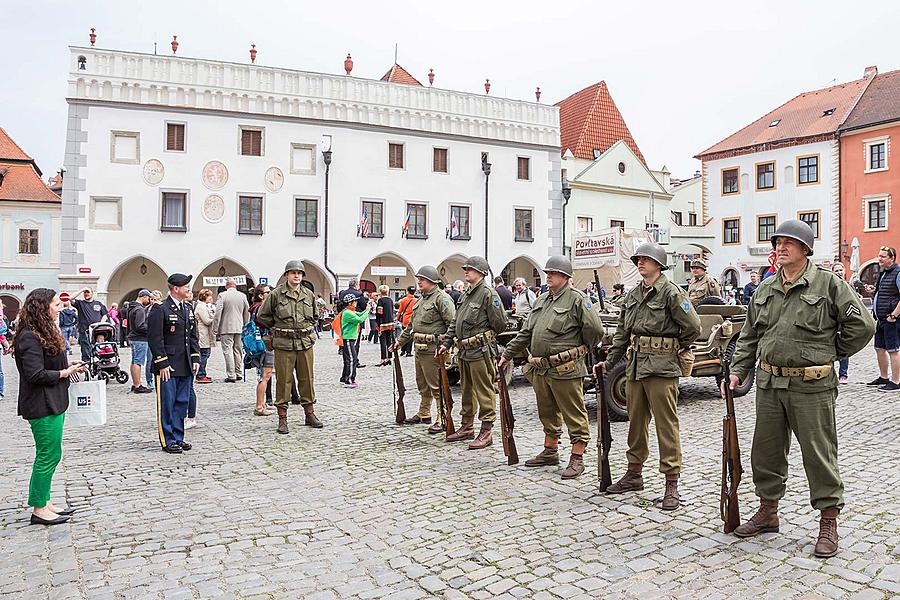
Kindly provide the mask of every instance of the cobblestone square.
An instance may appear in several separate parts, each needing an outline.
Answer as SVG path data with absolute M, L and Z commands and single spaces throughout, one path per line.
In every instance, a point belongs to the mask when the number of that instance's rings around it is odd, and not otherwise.
M 722 405 L 711 379 L 683 379 L 680 409 L 684 463 L 681 510 L 666 514 L 652 505 L 664 488 L 653 447 L 645 472 L 646 490 L 638 495 L 606 496 L 597 493 L 595 446 L 588 449 L 585 475 L 569 482 L 558 478 L 562 468 L 507 467 L 499 440 L 487 450 L 474 452 L 426 434 L 424 426 L 396 426 L 392 421 L 390 369 L 376 367 L 378 347 L 364 342 L 358 390 L 339 386 L 340 359 L 330 338 L 316 345 L 318 413 L 326 425 L 321 431 L 302 427 L 302 409 L 291 407 L 289 436 L 275 435 L 276 418 L 253 416 L 252 383 L 225 384 L 221 349 L 214 349 L 209 370 L 216 383 L 198 386 L 198 427 L 185 435 L 195 449 L 178 457 L 160 452 L 155 430 L 155 396 L 127 394 L 128 385 L 109 384 L 109 424 L 96 428 L 67 427 L 52 499 L 79 510 L 68 524 L 47 528 L 28 525 L 27 490 L 34 445 L 26 422 L 16 416 L 17 375 L 11 357 L 3 357 L 7 397 L 0 405 L 0 540 L 0 595 L 4 598 L 310 598 L 448 598 L 848 598 L 872 600 L 900 595 L 900 476 L 897 410 L 899 395 L 870 390 L 863 383 L 876 376 L 873 351 L 869 347 L 851 361 L 850 383 L 841 387 L 838 402 L 840 465 L 846 489 L 846 507 L 839 520 L 841 550 L 836 557 L 822 561 L 811 556 L 818 515 L 811 509 L 798 446 L 793 446 L 788 494 L 783 501 L 781 532 L 743 541 L 720 532 L 719 501 Z M 516 440 L 522 461 L 540 451 L 542 436 L 531 388 L 519 377 L 510 390 L 516 417 Z M 744 472 L 740 500 L 744 520 L 755 510 L 749 455 L 754 413 L 752 394 L 736 401 Z M 626 423 L 613 423 L 612 471 L 616 479 L 625 469 Z M 403 359 L 409 415 L 417 404 L 412 359 Z

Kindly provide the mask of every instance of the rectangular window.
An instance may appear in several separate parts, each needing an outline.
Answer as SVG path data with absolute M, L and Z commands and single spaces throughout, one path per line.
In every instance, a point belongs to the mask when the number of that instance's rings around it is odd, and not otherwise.
M 887 229 L 887 198 L 880 198 L 882 199 L 867 200 L 867 206 L 866 210 L 867 216 L 867 230 Z
M 19 229 L 19 254 L 28 254 L 35 255 L 39 254 L 39 229 Z
M 240 154 L 244 156 L 263 156 L 263 130 L 259 128 L 249 128 L 241 127 L 240 132 Z
M 530 180 L 530 158 L 526 157 L 517 157 L 517 180 Z
M 820 218 L 820 211 L 807 211 L 798 213 L 798 219 L 808 224 L 813 231 L 815 239 L 820 239 L 820 226 L 819 222 Z
M 238 234 L 244 234 L 261 235 L 263 232 L 263 197 L 259 196 L 239 196 L 239 217 Z
M 291 159 L 290 171 L 293 174 L 308 175 L 316 175 L 316 146 L 313 144 L 291 143 Z
M 723 228 L 723 245 L 735 245 L 740 244 L 740 218 L 730 218 L 722 220 Z
M 166 123 L 166 150 L 182 152 L 185 150 L 185 125 L 180 123 Z
M 362 204 L 362 210 L 360 222 L 360 233 L 361 237 L 376 237 L 380 238 L 384 236 L 383 231 L 383 202 L 373 201 L 364 201 Z
M 525 241 L 529 242 L 533 241 L 533 231 L 532 210 L 528 209 L 515 209 L 515 241 Z
M 758 231 L 757 240 L 760 243 L 770 241 L 776 229 L 776 215 L 767 215 L 765 216 L 757 216 L 757 227 Z
M 446 173 L 448 172 L 448 150 L 445 148 L 433 148 L 433 172 Z
M 450 205 L 450 219 L 449 236 L 451 240 L 466 240 L 470 239 L 470 206 Z
M 318 200 L 305 198 L 295 198 L 295 224 L 294 235 L 316 237 L 318 232 L 317 228 Z
M 187 193 L 183 192 L 162 192 L 161 203 L 161 220 L 160 231 L 172 231 L 183 232 L 187 231 Z
M 404 169 L 404 144 L 396 143 L 389 143 L 389 168 L 396 169 Z
M 688 225 L 691 226 L 696 226 L 698 225 L 697 214 L 698 213 L 690 212 L 688 214 L 689 219 L 688 220 Z
M 677 225 L 682 225 L 682 212 L 678 211 L 671 211 L 672 217 L 673 222 Z
M 425 204 L 418 204 L 408 203 L 407 207 L 409 222 L 409 226 L 406 233 L 407 239 L 427 239 L 427 208 Z
M 722 195 L 738 194 L 740 192 L 739 185 L 739 170 L 738 166 L 733 168 L 725 169 L 722 170 Z
M 813 184 L 819 182 L 818 163 L 819 155 L 807 156 L 798 157 L 797 162 L 798 185 Z
M 591 217 L 577 217 L 577 231 L 582 232 L 589 232 L 593 230 Z
M 111 132 L 110 157 L 110 161 L 114 163 L 129 164 L 140 164 L 140 132 L 118 131 L 111 131 Z
M 617 227 L 623 229 L 625 228 L 625 221 L 623 220 L 619 220 L 611 219 L 610 222 L 610 227 L 613 228 Z
M 869 170 L 877 170 L 886 168 L 886 142 L 880 142 L 869 145 Z
M 775 188 L 775 162 L 760 163 L 756 165 L 756 190 L 769 190 Z

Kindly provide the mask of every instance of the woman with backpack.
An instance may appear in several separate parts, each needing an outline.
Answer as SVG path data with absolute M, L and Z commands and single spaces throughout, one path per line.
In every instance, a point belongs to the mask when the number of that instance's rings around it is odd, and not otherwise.
M 275 413 L 266 404 L 267 391 L 271 399 L 271 380 L 275 362 L 274 350 L 266 349 L 261 364 L 258 368 L 258 382 L 256 388 L 256 406 L 253 415 L 260 416 L 269 416 Z M 260 285 L 253 290 L 253 301 L 249 309 L 251 321 L 258 327 L 261 336 L 269 336 L 268 330 L 257 323 L 256 316 L 263 302 L 270 292 L 270 287 L 266 285 Z

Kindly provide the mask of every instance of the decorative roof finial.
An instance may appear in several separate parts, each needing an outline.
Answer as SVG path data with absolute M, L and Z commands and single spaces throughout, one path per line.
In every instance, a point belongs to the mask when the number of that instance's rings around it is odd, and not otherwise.
M 433 68 L 430 68 L 429 71 L 428 75 L 429 85 L 433 85 L 434 77 L 435 79 L 435 74 Z
M 537 87 L 535 91 L 536 102 L 540 103 L 541 93 L 540 87 Z
M 177 35 L 173 35 L 173 39 L 171 43 L 171 47 L 172 49 L 173 55 L 177 53 L 177 50 L 179 46 L 179 42 L 177 40 Z
M 96 35 L 96 29 L 92 27 L 90 30 L 89 38 L 90 40 L 90 45 L 92 48 L 95 44 L 97 36 Z
M 491 85 L 489 79 L 486 79 L 484 85 L 485 93 L 488 94 L 490 93 Z
M 257 55 L 257 52 L 255 44 L 251 44 L 251 47 L 249 51 L 251 62 L 251 63 L 255 64 L 255 60 Z
M 344 62 L 344 67 L 346 75 L 350 75 L 352 71 L 354 64 L 350 53 L 348 53 L 346 58 Z

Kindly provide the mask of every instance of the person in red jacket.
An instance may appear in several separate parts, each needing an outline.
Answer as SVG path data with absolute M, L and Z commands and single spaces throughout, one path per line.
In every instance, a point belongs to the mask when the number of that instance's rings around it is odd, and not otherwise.
M 406 329 L 409 324 L 412 315 L 412 311 L 417 299 L 415 295 L 415 287 L 411 286 L 407 288 L 407 295 L 398 302 L 397 307 L 397 319 L 402 322 L 403 329 Z M 401 349 L 401 356 L 412 356 L 412 338 Z

